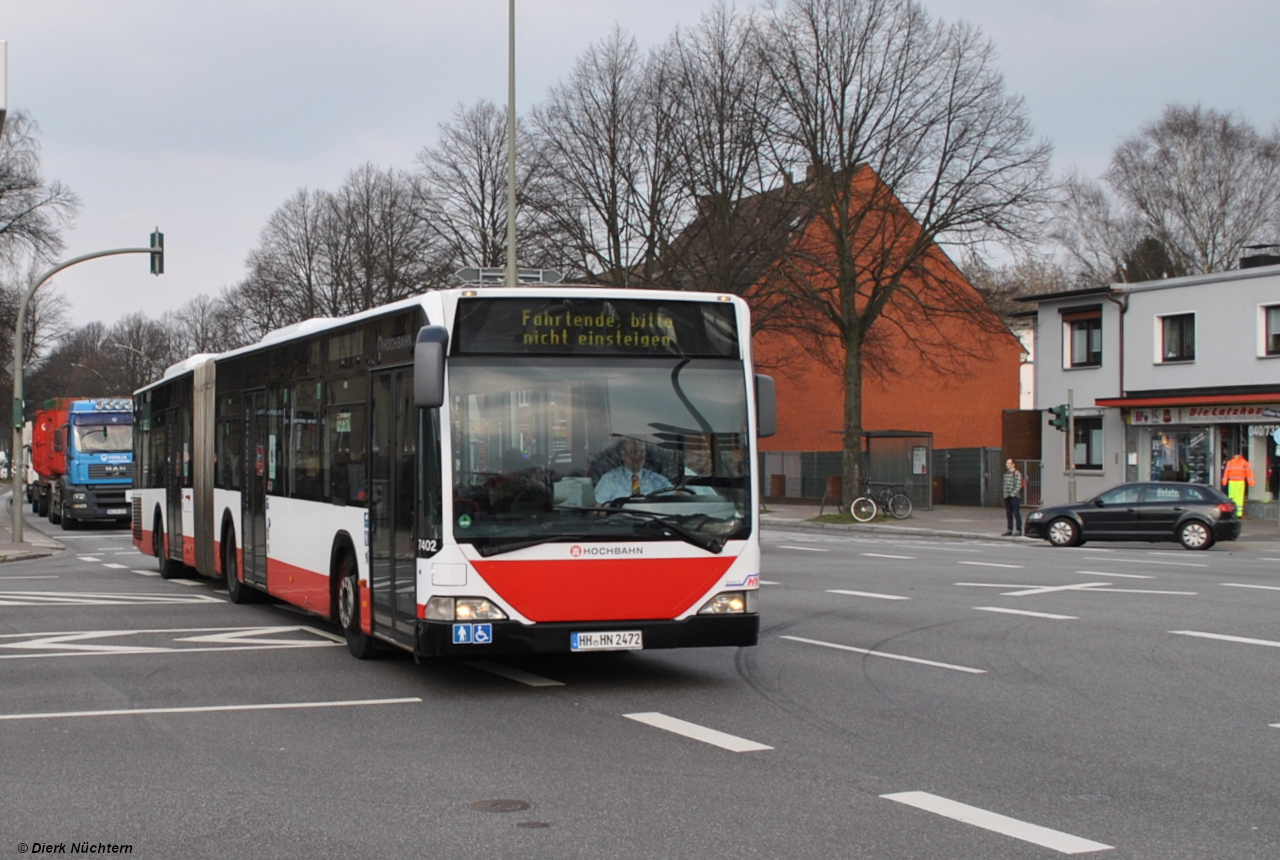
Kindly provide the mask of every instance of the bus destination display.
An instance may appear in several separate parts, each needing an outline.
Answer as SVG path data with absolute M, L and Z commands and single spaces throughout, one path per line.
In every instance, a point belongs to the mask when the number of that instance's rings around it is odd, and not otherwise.
M 454 345 L 455 354 L 521 354 L 738 357 L 738 346 L 734 306 L 729 303 L 532 297 L 528 299 L 504 298 L 463 300 L 459 303 Z

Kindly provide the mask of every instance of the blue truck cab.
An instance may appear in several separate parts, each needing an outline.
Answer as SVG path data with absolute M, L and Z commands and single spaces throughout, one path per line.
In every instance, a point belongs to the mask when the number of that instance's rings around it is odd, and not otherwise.
M 50 490 L 49 518 L 51 523 L 61 522 L 63 529 L 73 529 L 83 522 L 128 522 L 130 510 L 127 497 L 133 481 L 132 400 L 123 398 L 75 399 L 66 404 L 66 422 L 54 436 L 53 448 L 63 447 L 65 467 L 61 476 L 49 476 Z

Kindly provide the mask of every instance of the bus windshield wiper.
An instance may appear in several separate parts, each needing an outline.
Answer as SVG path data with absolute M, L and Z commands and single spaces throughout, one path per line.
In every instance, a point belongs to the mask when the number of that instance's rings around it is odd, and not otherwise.
M 622 507 L 604 506 L 580 507 L 582 506 L 556 506 L 555 510 L 564 510 L 601 513 L 607 515 L 626 514 L 638 517 L 646 520 L 645 526 L 658 526 L 685 541 L 701 549 L 717 554 L 723 551 L 725 540 L 700 534 L 684 527 L 673 516 Z
M 541 536 L 499 544 L 487 544 L 477 547 L 479 554 L 484 557 L 488 557 L 559 540 L 585 540 L 590 536 L 582 533 L 547 533 Z

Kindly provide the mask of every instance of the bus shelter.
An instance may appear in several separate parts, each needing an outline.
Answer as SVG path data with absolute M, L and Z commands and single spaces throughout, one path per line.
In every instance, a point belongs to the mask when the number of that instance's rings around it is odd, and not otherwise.
M 930 510 L 932 506 L 933 433 L 924 431 L 891 430 L 864 431 L 868 480 L 875 491 L 885 486 L 902 487 L 917 509 Z

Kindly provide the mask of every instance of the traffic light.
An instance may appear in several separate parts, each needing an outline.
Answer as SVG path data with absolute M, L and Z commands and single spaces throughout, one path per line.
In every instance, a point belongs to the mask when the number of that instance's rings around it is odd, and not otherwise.
M 151 234 L 150 241 L 151 254 L 150 257 L 150 272 L 154 275 L 160 275 L 164 273 L 164 235 L 157 229 Z
M 1049 422 L 1055 429 L 1067 433 L 1069 421 L 1069 411 L 1068 406 L 1064 404 L 1048 408 L 1048 412 L 1052 415 Z

